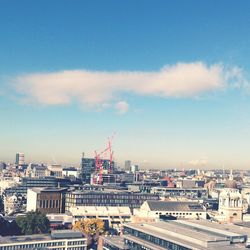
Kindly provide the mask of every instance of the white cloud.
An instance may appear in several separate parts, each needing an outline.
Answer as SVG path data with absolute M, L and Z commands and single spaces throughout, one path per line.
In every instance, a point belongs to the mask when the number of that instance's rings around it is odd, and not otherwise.
M 238 68 L 227 69 L 221 64 L 216 64 L 209 66 L 201 62 L 195 62 L 193 63 L 181 63 L 171 66 L 165 66 L 159 71 L 146 72 L 142 71 L 126 71 L 110 72 L 100 71 L 72 70 L 49 73 L 39 73 L 20 75 L 14 78 L 14 87 L 16 91 L 21 97 L 23 102 L 34 103 L 45 105 L 65 105 L 76 102 L 84 106 L 93 106 L 99 108 L 104 105 L 108 105 L 118 99 L 120 95 L 132 93 L 133 94 L 148 96 L 171 97 L 189 97 L 198 96 L 206 92 L 220 90 L 229 85 L 232 78 L 236 82 L 241 79 L 241 73 Z M 126 111 L 129 104 L 120 104 L 120 110 Z
M 189 165 L 196 166 L 203 166 L 207 165 L 208 162 L 207 159 L 198 159 L 196 160 L 192 160 L 188 162 Z
M 128 111 L 129 107 L 128 103 L 124 101 L 119 101 L 121 102 L 116 103 L 115 108 L 116 109 L 118 114 L 124 114 Z

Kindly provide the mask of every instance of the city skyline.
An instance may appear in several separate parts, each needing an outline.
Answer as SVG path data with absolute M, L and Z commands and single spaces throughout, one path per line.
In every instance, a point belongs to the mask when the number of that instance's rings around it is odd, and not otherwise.
M 248 26 L 250 18 L 248 1 L 211 1 L 207 2 L 189 1 L 168 2 L 164 1 L 133 1 L 119 2 L 111 0 L 105 1 L 88 1 L 35 1 L 18 1 L 1 3 L 0 14 L 0 100 L 2 121 L 0 125 L 1 139 L 0 160 L 14 161 L 16 152 L 24 152 L 27 161 L 68 163 L 79 166 L 82 151 L 89 157 L 94 157 L 94 151 L 105 149 L 107 138 L 115 133 L 113 144 L 115 160 L 122 165 L 126 159 L 143 167 L 211 168 L 218 167 L 247 169 L 250 165 L 250 100 L 249 96 L 250 84 L 249 78 L 250 34 Z

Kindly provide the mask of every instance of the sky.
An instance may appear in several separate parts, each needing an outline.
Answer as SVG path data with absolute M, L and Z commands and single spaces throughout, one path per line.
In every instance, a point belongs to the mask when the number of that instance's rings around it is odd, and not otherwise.
M 70 1 L 62 0 L 0 0 L 0 141 L 0 161 L 14 162 L 16 152 L 24 152 L 27 162 L 40 162 L 79 165 L 82 151 L 89 157 L 94 157 L 94 150 L 100 151 L 106 148 L 108 137 L 114 135 L 113 144 L 114 158 L 121 167 L 127 159 L 144 168 L 237 168 L 248 169 L 250 165 L 250 28 L 250 2 L 241 0 L 237 1 L 227 0 L 196 1 L 134 0 L 121 1 L 113 0 L 74 0 Z

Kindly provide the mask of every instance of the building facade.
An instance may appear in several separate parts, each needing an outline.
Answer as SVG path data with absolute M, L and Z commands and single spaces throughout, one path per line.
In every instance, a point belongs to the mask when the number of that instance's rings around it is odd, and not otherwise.
M 156 220 L 163 217 L 167 217 L 170 216 L 175 217 L 179 219 L 202 219 L 206 220 L 207 216 L 206 210 L 205 209 L 202 205 L 197 202 L 183 202 L 177 201 L 179 202 L 167 201 L 145 201 L 142 205 L 140 209 L 135 209 L 134 212 L 134 216 L 141 220 L 154 219 Z
M 133 193 L 121 191 L 111 191 L 107 192 L 107 191 L 103 192 L 91 191 L 72 191 L 74 192 L 70 192 L 66 193 L 66 202 L 65 209 L 68 211 L 70 207 L 77 206 L 126 206 L 131 208 L 139 208 L 145 200 L 159 200 L 159 196 L 153 194 Z
M 238 189 L 235 189 L 227 188 L 223 190 L 222 191 L 219 196 L 219 213 L 222 218 L 226 221 L 240 221 L 242 220 L 243 206 L 243 201 L 242 196 Z
M 35 211 L 37 210 L 43 213 L 64 213 L 65 211 L 65 194 L 67 190 L 68 189 L 62 188 L 31 188 L 33 189 L 28 189 L 27 196 L 27 211 Z
M 53 230 L 50 235 L 41 234 L 37 235 L 16 236 L 6 237 L 0 237 L 0 250 L 10 250 L 31 249 L 43 249 L 66 250 L 87 250 L 87 239 L 83 237 L 81 232 L 70 230 Z

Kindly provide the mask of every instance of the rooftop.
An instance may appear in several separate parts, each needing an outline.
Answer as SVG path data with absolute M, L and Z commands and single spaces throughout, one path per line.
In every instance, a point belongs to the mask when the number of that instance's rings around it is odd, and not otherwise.
M 82 234 L 80 231 L 70 230 L 55 230 L 50 233 L 52 234 L 37 234 L 33 235 L 17 236 L 9 236 L 1 237 L 0 235 L 0 246 L 1 244 L 16 243 L 22 243 L 34 241 L 47 241 L 61 239 L 68 239 L 79 238 L 83 238 Z
M 63 188 L 49 187 L 41 188 L 33 187 L 35 188 L 31 188 L 31 190 L 37 193 L 46 192 L 62 192 L 67 190 L 67 188 Z
M 202 229 L 193 225 L 189 225 L 188 226 L 189 222 L 185 222 L 188 224 L 183 224 L 177 220 L 178 221 L 169 221 L 163 222 L 163 221 L 148 223 L 130 223 L 123 225 L 134 229 L 159 238 L 176 243 L 176 244 L 184 246 L 193 249 L 197 249 L 201 250 L 208 249 L 231 249 L 233 250 L 238 249 L 242 249 L 242 246 L 239 244 L 231 244 L 230 238 L 226 237 L 227 231 L 214 232 L 211 228 Z M 244 242 L 244 235 L 232 233 L 231 236 L 236 238 L 240 242 Z M 126 238 L 132 236 L 125 234 L 124 237 Z
M 147 201 L 147 205 L 148 204 L 151 211 L 192 211 L 203 212 L 205 211 L 202 206 L 202 205 L 197 202 L 175 201 Z

